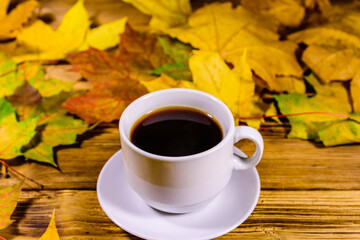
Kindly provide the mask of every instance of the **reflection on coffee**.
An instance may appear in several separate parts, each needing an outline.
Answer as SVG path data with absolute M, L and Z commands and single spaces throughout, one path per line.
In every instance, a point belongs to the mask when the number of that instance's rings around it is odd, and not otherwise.
M 141 149 L 150 153 L 165 156 L 185 156 L 199 153 L 207 150 L 218 144 L 223 139 L 223 134 L 219 124 L 211 115 L 204 113 L 197 109 L 182 107 L 169 107 L 167 108 L 159 109 L 148 114 L 139 119 L 133 126 L 130 133 L 130 139 L 132 143 Z

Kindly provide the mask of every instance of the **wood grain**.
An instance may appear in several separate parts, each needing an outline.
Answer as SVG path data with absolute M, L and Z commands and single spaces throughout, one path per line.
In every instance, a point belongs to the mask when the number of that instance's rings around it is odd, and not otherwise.
M 263 190 L 256 208 L 249 218 L 240 226 L 219 239 L 305 239 L 360 239 L 360 200 L 360 191 L 349 191 L 331 190 L 297 191 Z M 61 239 L 137 239 L 119 228 L 106 217 L 97 200 L 96 192 L 91 190 L 61 190 L 51 191 L 45 190 L 43 191 L 23 191 L 20 196 L 20 200 L 13 216 L 16 222 L 1 232 L 2 236 L 8 239 L 36 239 L 40 237 L 46 228 L 51 216 L 52 210 L 56 210 L 56 223 Z
M 360 149 L 358 145 L 353 145 L 330 148 L 322 148 L 311 142 L 284 138 L 283 133 L 262 132 L 266 146 L 263 159 L 257 168 L 260 174 L 262 189 L 259 202 L 253 213 L 246 222 L 230 233 L 220 239 L 330 239 L 360 239 L 360 222 L 359 159 Z M 115 123 L 102 125 L 79 138 L 79 144 L 68 148 L 62 148 L 57 151 L 57 158 L 61 171 L 52 167 L 32 162 L 21 164 L 19 159 L 13 167 L 44 184 L 46 189 L 42 191 L 34 191 L 34 186 L 26 184 L 25 189 L 21 194 L 20 200 L 13 217 L 17 221 L 5 230 L 0 230 L 0 235 L 10 239 L 35 239 L 41 235 L 47 225 L 53 209 L 56 209 L 57 222 L 61 239 L 137 239 L 119 228 L 106 216 L 98 204 L 95 187 L 98 175 L 103 165 L 120 147 L 118 130 Z M 1 179 L 0 184 L 5 186 L 19 181 L 14 174 L 10 172 L 11 178 Z M 245 142 L 237 144 L 249 153 L 253 150 L 251 144 Z

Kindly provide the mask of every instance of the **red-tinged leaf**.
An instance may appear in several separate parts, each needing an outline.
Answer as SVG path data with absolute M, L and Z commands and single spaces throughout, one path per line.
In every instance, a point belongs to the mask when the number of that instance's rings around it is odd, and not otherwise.
M 68 111 L 77 115 L 83 119 L 88 123 L 93 123 L 99 121 L 109 122 L 120 118 L 121 114 L 127 105 L 140 96 L 148 92 L 144 86 L 137 82 L 120 80 L 116 81 L 113 81 L 114 86 L 110 87 L 111 83 L 109 81 L 109 85 L 94 83 L 94 90 L 87 93 L 87 94 L 71 98 L 64 103 L 64 105 Z
M 10 218 L 17 205 L 17 200 L 21 190 L 22 183 L 20 183 L 0 189 L 0 229 L 3 229 L 10 225 L 10 224 L 15 221 L 10 219 Z
M 155 78 L 148 74 L 152 69 L 160 66 L 164 63 L 171 60 L 164 52 L 162 47 L 155 36 L 147 34 L 141 34 L 136 32 L 127 26 L 125 32 L 121 36 L 119 49 L 113 53 L 106 52 L 91 48 L 87 51 L 76 53 L 69 55 L 68 59 L 77 70 L 91 83 L 93 87 L 89 92 L 82 96 L 76 96 L 66 101 L 64 105 L 68 111 L 77 115 L 86 120 L 87 123 L 93 123 L 99 121 L 104 121 L 108 122 L 119 118 L 125 107 L 133 100 L 147 92 L 146 88 L 139 82 L 146 81 Z
M 112 53 L 105 52 L 94 48 L 89 48 L 89 50 L 81 52 L 70 54 L 68 58 L 75 70 L 79 71 L 88 81 L 93 82 L 106 82 L 112 79 L 131 79 L 131 75 L 134 70 L 137 70 L 133 66 L 131 57 L 129 56 Z
M 154 35 L 136 33 L 128 24 L 120 37 L 121 38 L 119 48 L 113 53 L 98 50 L 94 48 L 89 48 L 89 50 L 68 55 L 68 59 L 74 67 L 74 69 L 79 71 L 85 78 L 91 82 L 107 82 L 113 79 L 124 79 L 137 81 L 142 78 L 148 79 L 148 71 L 158 67 L 169 61 L 170 58 L 165 54 L 162 47 Z
M 88 123 L 93 123 L 98 121 L 102 121 L 109 122 L 120 117 L 121 114 L 125 107 L 125 101 L 123 101 L 119 98 L 117 99 L 107 95 L 98 95 L 94 92 L 90 92 L 81 96 L 77 96 L 70 99 L 64 104 L 68 111 L 77 115 Z

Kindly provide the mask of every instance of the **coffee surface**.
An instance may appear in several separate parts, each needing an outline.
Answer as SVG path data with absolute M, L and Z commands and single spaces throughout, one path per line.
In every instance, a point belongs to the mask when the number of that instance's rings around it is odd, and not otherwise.
M 207 150 L 215 146 L 222 140 L 223 136 L 221 128 L 216 120 L 211 116 L 195 109 L 182 107 L 174 107 L 170 108 L 163 108 L 150 113 L 139 119 L 132 128 L 130 135 L 130 139 L 132 143 L 141 149 L 150 153 L 166 156 L 184 156 L 199 153 Z

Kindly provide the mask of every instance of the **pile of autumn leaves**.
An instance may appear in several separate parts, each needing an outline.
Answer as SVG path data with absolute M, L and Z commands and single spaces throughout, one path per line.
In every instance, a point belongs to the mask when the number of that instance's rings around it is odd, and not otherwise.
M 299 2 L 295 0 L 279 1 L 242 1 L 242 5 L 233 8 L 231 3 L 212 3 L 192 11 L 189 1 L 171 1 L 164 4 L 160 1 L 146 1 L 126 0 L 141 11 L 152 16 L 149 33 L 140 33 L 132 29 L 126 22 L 126 17 L 95 28 L 90 28 L 90 20 L 82 0 L 78 1 L 65 15 L 56 31 L 37 17 L 39 3 L 31 0 L 20 4 L 9 12 L 8 1 L 2 1 L 0 8 L 1 38 L 0 49 L 0 132 L 2 136 L 0 143 L 0 159 L 11 159 L 22 154 L 26 158 L 49 163 L 55 166 L 52 150 L 54 146 L 74 143 L 77 135 L 86 131 L 91 123 L 116 121 L 126 106 L 136 98 L 148 92 L 174 87 L 199 89 L 218 97 L 229 106 L 237 122 L 241 121 L 259 129 L 265 118 L 252 118 L 257 116 L 282 114 L 288 116 L 291 127 L 290 137 L 322 141 L 326 147 L 360 141 L 360 99 L 356 94 L 360 89 L 360 22 L 359 5 L 353 3 L 342 6 L 333 6 L 325 0 Z M 77 89 L 79 82 L 54 78 L 50 67 L 69 69 L 63 64 L 55 64 L 64 60 L 72 64 L 71 70 L 80 72 L 89 87 Z M 86 121 L 75 119 L 69 112 Z
M 149 33 L 139 33 L 128 26 L 126 17 L 113 22 L 92 28 L 83 0 L 79 0 L 65 15 L 56 31 L 37 17 L 40 4 L 32 0 L 20 4 L 9 12 L 8 1 L 1 1 L 0 10 L 0 49 L 0 159 L 10 159 L 22 155 L 26 158 L 49 163 L 55 166 L 52 150 L 54 146 L 75 143 L 76 135 L 86 132 L 88 124 L 117 120 L 126 106 L 132 101 L 145 93 L 173 87 L 192 88 L 207 92 L 219 98 L 229 106 L 235 119 L 258 129 L 265 119 L 255 117 L 282 114 L 287 116 L 291 126 L 289 137 L 322 141 L 325 146 L 344 144 L 360 141 L 360 99 L 356 94 L 360 89 L 360 5 L 355 2 L 343 6 L 331 5 L 327 0 L 299 1 L 295 0 L 277 1 L 243 0 L 241 5 L 233 7 L 231 3 L 211 3 L 192 11 L 190 1 L 148 1 L 126 0 L 144 13 L 152 16 Z M 51 67 L 81 72 L 83 82 L 65 80 L 52 75 Z M 85 82 L 87 88 L 76 88 Z M 81 118 L 76 120 L 69 112 Z
M 0 40 L 0 134 L 0 159 L 10 159 L 19 156 L 56 165 L 52 150 L 54 146 L 75 143 L 76 135 L 86 132 L 90 123 L 117 121 L 126 106 L 132 101 L 145 93 L 173 87 L 192 88 L 207 92 L 219 98 L 229 106 L 237 122 L 242 121 L 258 129 L 265 119 L 255 117 L 282 114 L 287 116 L 291 126 L 289 137 L 322 141 L 325 146 L 344 144 L 360 141 L 360 99 L 356 94 L 360 89 L 360 16 L 357 3 L 340 6 L 334 6 L 324 0 L 302 2 L 294 0 L 280 1 L 242 1 L 242 5 L 234 7 L 229 3 L 210 3 L 192 12 L 190 1 L 170 1 L 163 5 L 161 1 L 146 1 L 126 0 L 144 13 L 152 16 L 149 33 L 139 33 L 128 26 L 126 17 L 91 29 L 90 20 L 82 0 L 78 1 L 65 15 L 56 31 L 38 18 L 40 4 L 31 0 L 20 4 L 9 12 L 8 1 L 2 1 L 0 8 Z M 82 82 L 65 80 L 53 74 L 52 69 L 66 69 L 62 72 L 79 71 L 84 78 Z M 75 119 L 69 112 L 86 121 Z M 85 83 L 85 88 L 76 87 Z M 72 65 L 64 64 L 63 59 Z
M 79 0 L 64 16 L 59 27 L 55 30 L 38 18 L 40 14 L 40 4 L 34 0 L 25 1 L 9 8 L 9 0 L 1 0 L 0 8 L 0 159 L 10 159 L 20 156 L 57 166 L 53 156 L 53 147 L 76 142 L 76 136 L 88 130 L 90 124 L 118 120 L 123 110 L 131 101 L 148 92 L 174 87 L 191 88 L 207 92 L 223 100 L 232 111 L 235 119 L 258 129 L 264 121 L 263 116 L 285 115 L 292 126 L 288 137 L 321 141 L 326 146 L 360 142 L 360 98 L 356 95 L 360 90 L 360 6 L 357 2 L 339 6 L 330 4 L 327 0 L 242 0 L 241 5 L 233 7 L 231 3 L 210 3 L 193 11 L 189 0 L 171 1 L 159 0 L 155 1 L 125 0 L 145 14 L 150 15 L 149 31 L 140 33 L 132 29 L 125 18 L 92 28 L 83 0 Z M 0 230 L 11 223 L 10 216 L 15 207 L 21 184 L 17 184 L 0 190 L 0 195 L 5 194 L 7 198 L 0 198 L 8 207 L 0 209 Z M 74 77 L 78 71 L 82 77 Z M 275 116 L 272 121 L 280 121 Z

